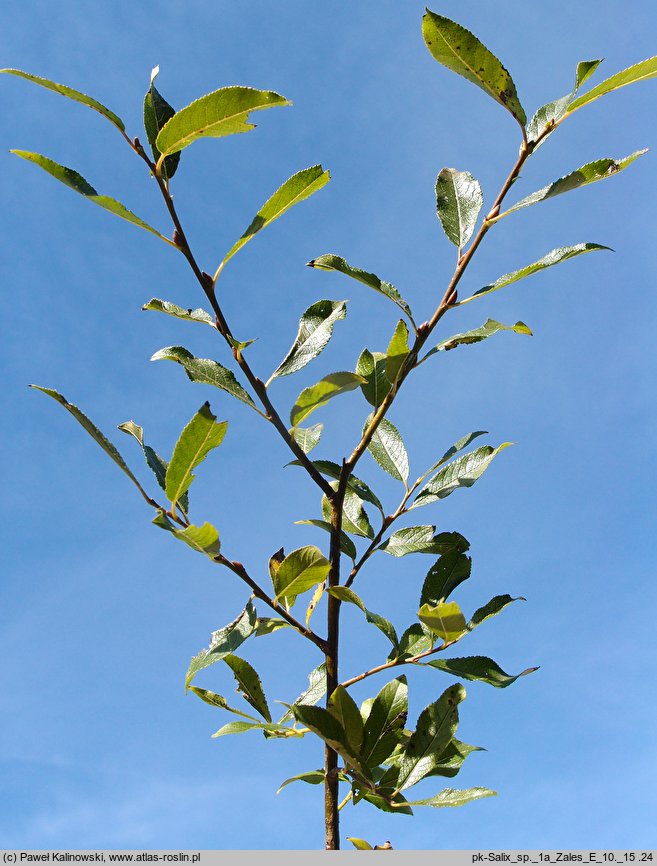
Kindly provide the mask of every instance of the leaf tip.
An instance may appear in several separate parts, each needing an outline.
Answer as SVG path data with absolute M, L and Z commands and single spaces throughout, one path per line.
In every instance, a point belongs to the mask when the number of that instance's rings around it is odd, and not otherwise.
M 159 64 L 158 64 L 151 70 L 150 81 L 151 86 L 160 71 L 160 69 Z

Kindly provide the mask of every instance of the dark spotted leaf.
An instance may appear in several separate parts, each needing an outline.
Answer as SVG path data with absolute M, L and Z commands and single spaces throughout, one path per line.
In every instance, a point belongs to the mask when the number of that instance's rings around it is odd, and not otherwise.
M 231 668 L 238 686 L 238 690 L 252 707 L 268 722 L 272 721 L 271 716 L 260 678 L 254 668 L 245 660 L 237 656 L 231 654 L 224 657 L 223 661 Z

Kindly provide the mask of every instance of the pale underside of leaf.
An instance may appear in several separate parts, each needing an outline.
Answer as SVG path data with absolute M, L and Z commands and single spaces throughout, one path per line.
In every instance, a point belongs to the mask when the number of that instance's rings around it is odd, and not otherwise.
M 300 320 L 297 335 L 293 344 L 284 359 L 271 376 L 269 381 L 276 377 L 289 375 L 301 369 L 321 353 L 328 343 L 332 335 L 334 326 L 336 322 L 346 317 L 346 301 L 321 300 L 310 306 L 304 313 Z
M 598 60 L 580 61 L 577 66 L 575 85 L 571 92 L 560 98 L 545 104 L 537 110 L 527 126 L 527 134 L 529 142 L 536 142 L 535 149 L 542 144 L 565 115 L 569 105 L 575 97 L 580 88 L 595 71 L 602 61 Z M 536 141 L 540 138 L 540 142 Z
M 231 654 L 256 630 L 257 614 L 251 602 L 249 602 L 243 611 L 228 625 L 212 633 L 209 646 L 192 659 L 186 675 L 185 689 L 187 690 L 198 672 L 222 660 L 227 656 Z
M 619 72 L 602 82 L 591 90 L 575 99 L 569 104 L 567 113 L 571 114 L 580 108 L 594 101 L 600 97 L 627 85 L 657 77 L 657 55 L 638 63 L 626 69 Z
M 466 332 L 455 335 L 447 340 L 443 341 L 433 348 L 421 359 L 420 363 L 422 363 L 435 354 L 441 351 L 449 351 L 461 345 L 473 344 L 482 341 L 495 334 L 504 331 L 510 331 L 519 334 L 532 336 L 532 331 L 525 323 L 518 321 L 515 325 L 509 326 L 503 324 L 492 319 L 487 319 L 485 323 L 481 326 Z
M 478 297 L 491 293 L 518 281 L 562 262 L 580 255 L 596 251 L 610 250 L 611 248 L 594 243 L 581 243 L 572 246 L 554 249 L 537 261 L 525 267 L 502 276 L 493 283 L 484 287 L 476 292 L 470 297 L 459 302 L 460 306 Z
M 215 328 L 215 321 L 213 316 L 201 308 L 193 309 L 189 308 L 185 309 L 179 306 L 174 303 L 156 298 L 153 298 L 141 308 L 142 310 L 149 311 L 156 311 L 187 321 L 202 323 Z
M 435 189 L 436 195 L 437 213 L 446 235 L 451 242 L 461 249 L 467 244 L 474 230 L 478 216 L 483 205 L 483 195 L 480 184 L 470 173 L 450 168 L 443 168 L 438 176 Z
M 252 399 L 236 379 L 232 372 L 215 361 L 210 359 L 197 358 L 185 348 L 180 346 L 172 346 L 161 349 L 151 357 L 151 361 L 170 360 L 181 365 L 192 382 L 211 385 L 225 391 L 255 409 L 255 404 Z
M 401 436 L 398 430 L 387 418 L 383 418 L 380 422 L 370 441 L 368 448 L 376 461 L 384 470 L 394 478 L 406 484 L 409 473 L 409 464 L 407 452 Z M 365 423 L 365 430 L 371 420 L 371 415 Z

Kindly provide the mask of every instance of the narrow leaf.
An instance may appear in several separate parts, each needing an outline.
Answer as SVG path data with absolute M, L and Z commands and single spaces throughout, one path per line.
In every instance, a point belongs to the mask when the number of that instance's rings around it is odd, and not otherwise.
M 366 348 L 361 354 L 357 362 L 356 373 L 364 378 L 365 382 L 361 385 L 361 389 L 367 401 L 376 408 L 380 406 L 392 387 L 391 383 L 386 374 L 387 357 L 384 353 L 376 352 L 372 353 Z
M 206 324 L 214 328 L 215 324 L 214 318 L 204 310 L 200 308 L 194 309 L 184 309 L 173 303 L 168 301 L 153 298 L 146 304 L 142 308 L 141 310 L 161 312 L 179 319 Z
M 569 103 L 567 114 L 571 114 L 580 108 L 596 100 L 600 97 L 627 85 L 657 77 L 657 55 L 638 63 L 613 75 L 591 90 Z
M 409 354 L 408 337 L 409 335 L 408 328 L 401 318 L 398 322 L 394 333 L 389 344 L 386 355 L 386 376 L 390 383 L 394 384 L 405 361 Z
M 469 31 L 449 19 L 427 10 L 423 18 L 423 35 L 429 51 L 438 62 L 465 78 L 479 87 L 511 113 L 523 128 L 526 122 L 526 114 L 518 98 L 516 87 L 510 75 L 498 59 Z
M 340 542 L 341 551 L 355 561 L 357 557 L 357 550 L 354 543 L 344 531 L 341 531 Z M 314 519 L 304 519 L 306 520 L 295 521 L 295 525 L 310 525 L 323 530 L 330 534 L 332 531 L 332 527 L 329 521 Z
M 465 688 L 460 684 L 455 684 L 447 689 L 436 702 L 426 707 L 419 716 L 416 729 L 405 748 L 404 755 L 400 763 L 400 770 L 397 784 L 400 791 L 409 788 L 430 773 L 456 732 L 458 724 L 458 704 L 466 698 Z
M 259 617 L 257 623 L 255 635 L 256 637 L 265 636 L 272 634 L 285 628 L 289 628 L 292 626 L 287 621 L 279 618 L 271 617 Z
M 309 262 L 307 266 L 323 270 L 336 271 L 346 275 L 364 284 L 393 301 L 408 317 L 413 324 L 412 314 L 409 305 L 401 296 L 398 290 L 390 283 L 382 280 L 375 275 L 358 268 L 353 267 L 346 262 L 344 258 L 333 254 L 325 254 Z
M 150 503 L 150 499 L 116 448 L 81 410 L 73 404 L 69 403 L 65 397 L 55 390 L 36 385 L 29 385 L 34 389 L 42 392 L 54 399 L 64 407 L 77 421 L 136 486 L 146 501 Z
M 414 801 L 409 801 L 408 806 L 428 806 L 437 808 L 446 807 L 454 807 L 463 805 L 476 800 L 497 795 L 497 792 L 483 787 L 475 787 L 466 790 L 446 789 L 431 798 Z
M 95 189 L 77 172 L 59 164 L 41 154 L 14 149 L 9 152 L 37 165 L 49 174 L 84 197 L 108 211 L 144 229 L 170 244 L 170 240 L 130 211 L 122 204 L 113 198 L 103 195 L 99 195 Z
M 502 331 L 510 331 L 520 334 L 532 336 L 532 332 L 528 326 L 519 320 L 514 326 L 508 326 L 489 318 L 482 326 L 463 333 L 457 334 L 447 340 L 441 342 L 424 356 L 420 362 L 422 363 L 435 354 L 441 351 L 448 351 L 461 345 L 465 345 L 480 342 Z
M 325 778 L 325 770 L 316 770 L 314 771 L 310 771 L 288 778 L 281 784 L 276 792 L 278 794 L 286 786 L 297 781 L 301 781 L 313 785 L 318 785 L 323 783 Z
M 192 659 L 186 675 L 185 690 L 187 691 L 197 673 L 223 659 L 234 652 L 254 631 L 256 626 L 257 616 L 255 609 L 250 601 L 237 618 L 226 626 L 212 633 L 209 646 Z
M 486 286 L 476 292 L 470 297 L 458 302 L 462 305 L 469 302 L 473 299 L 498 290 L 522 279 L 572 258 L 583 254 L 595 251 L 610 250 L 611 248 L 594 243 L 582 243 L 567 247 L 554 249 L 537 261 L 525 267 L 502 276 L 493 283 Z
M 308 428 L 294 427 L 289 431 L 296 442 L 306 454 L 315 448 L 319 443 L 324 424 L 318 424 Z
M 399 640 L 394 627 L 390 621 L 383 617 L 368 610 L 360 598 L 351 588 L 344 586 L 335 586 L 328 589 L 329 594 L 345 602 L 354 604 L 365 614 L 367 622 L 377 627 L 388 639 L 396 650 L 399 646 Z
M 228 426 L 227 422 L 217 422 L 216 417 L 211 411 L 207 401 L 194 416 L 183 430 L 176 445 L 166 472 L 165 491 L 173 506 L 188 489 L 194 478 L 193 470 L 201 464 L 210 452 L 222 443 Z
M 380 501 L 376 495 L 366 483 L 354 475 L 350 475 L 347 485 L 347 489 L 351 490 L 363 500 L 375 505 L 383 514 L 383 507 Z M 324 460 L 316 460 L 312 463 L 318 471 L 332 479 L 339 480 L 342 470 L 341 466 L 332 461 Z M 291 462 L 287 465 L 302 466 L 301 462 L 297 460 Z
M 254 668 L 245 660 L 237 656 L 231 654 L 224 657 L 223 661 L 231 668 L 238 686 L 238 690 L 252 707 L 268 722 L 272 721 L 260 678 Z
M 328 343 L 332 335 L 334 325 L 337 321 L 346 318 L 346 302 L 342 301 L 320 300 L 306 309 L 299 322 L 299 328 L 295 341 L 284 359 L 272 375 L 270 381 L 275 377 L 289 375 L 301 369 L 321 353 Z
M 641 156 L 648 152 L 646 148 L 621 159 L 605 158 L 591 162 L 557 180 L 532 194 L 524 198 L 506 211 L 506 215 L 545 200 L 613 176 L 626 168 Z
M 233 134 L 247 132 L 256 127 L 247 120 L 251 111 L 270 108 L 278 105 L 283 106 L 291 104 L 284 97 L 272 91 L 263 91 L 241 86 L 232 86 L 219 89 L 198 99 L 175 114 L 163 127 L 156 139 L 156 145 L 161 154 L 166 156 L 181 150 L 201 137 L 217 138 Z
M 300 736 L 293 729 L 273 723 L 263 723 L 241 722 L 230 722 L 213 734 L 211 738 L 217 738 L 228 735 L 244 733 L 253 730 L 261 730 L 267 734 L 282 737 Z
M 466 621 L 461 610 L 456 602 L 439 602 L 436 606 L 424 605 L 420 608 L 418 616 L 421 622 L 427 626 L 432 632 L 442 638 L 445 644 L 456 640 L 466 631 Z
M 499 614 L 504 609 L 517 600 L 525 601 L 526 599 L 522 597 L 518 597 L 514 598 L 507 594 L 496 596 L 482 607 L 476 610 L 467 626 L 469 632 L 488 619 Z
M 440 460 L 433 465 L 422 477 L 422 479 L 433 472 L 470 444 L 475 439 L 483 435 L 487 435 L 488 431 L 474 431 L 457 440 L 443 455 Z
M 326 585 L 326 581 L 324 581 L 318 585 L 313 594 L 306 610 L 305 621 L 306 627 L 308 627 L 313 613 L 323 596 Z
M 491 658 L 480 656 L 449 659 L 438 659 L 430 661 L 428 665 L 457 677 L 475 681 L 481 681 L 498 688 L 506 688 L 519 678 L 534 672 L 539 668 L 531 667 L 514 676 L 507 674 Z
M 378 766 L 390 756 L 398 744 L 406 720 L 408 709 L 408 690 L 406 676 L 401 676 L 383 687 L 376 697 L 366 722 L 364 730 L 363 761 L 370 767 Z
M 347 742 L 353 753 L 358 755 L 363 744 L 364 724 L 358 706 L 344 687 L 338 686 L 330 697 L 328 708 L 331 713 L 340 723 L 345 731 Z
M 296 204 L 302 202 L 327 184 L 330 178 L 330 173 L 324 170 L 321 165 L 315 165 L 298 172 L 288 179 L 264 204 L 241 237 L 233 246 L 226 255 L 223 261 L 224 264 L 249 241 L 252 237 L 279 217 Z
M 458 532 L 443 532 L 435 535 L 435 526 L 431 525 L 411 527 L 399 530 L 389 537 L 378 549 L 382 550 L 395 557 L 401 557 L 411 553 L 444 554 L 454 551 L 466 551 L 469 547 L 469 542 Z
M 344 371 L 331 374 L 325 377 L 316 384 L 303 390 L 297 399 L 291 411 L 290 417 L 292 426 L 295 427 L 313 412 L 334 397 L 355 389 L 366 380 L 354 373 Z
M 512 443 L 504 443 L 496 448 L 489 446 L 483 446 L 473 451 L 464 454 L 442 468 L 418 493 L 411 507 L 412 508 L 431 503 L 439 499 L 443 499 L 459 488 L 472 486 L 484 473 L 496 456 Z
M 275 574 L 273 581 L 277 600 L 284 598 L 290 606 L 297 597 L 323 581 L 327 576 L 330 569 L 330 563 L 317 547 L 307 546 L 298 549 L 286 556 Z
M 407 452 L 401 436 L 398 430 L 387 418 L 383 418 L 380 422 L 368 445 L 369 450 L 379 465 L 394 478 L 406 484 L 409 473 L 409 465 Z M 365 423 L 365 430 L 373 417 L 369 416 Z
M 426 575 L 421 593 L 420 606 L 429 605 L 436 605 L 446 600 L 454 589 L 470 577 L 471 573 L 471 558 L 459 549 L 455 549 L 442 555 L 434 564 Z
M 232 372 L 215 361 L 210 359 L 197 358 L 185 348 L 180 346 L 162 348 L 151 357 L 151 361 L 170 360 L 181 365 L 192 382 L 211 385 L 225 391 L 255 409 L 255 404 L 250 396 L 239 383 Z
M 128 421 L 118 425 L 118 429 L 133 437 L 141 447 L 148 466 L 154 474 L 157 481 L 162 490 L 166 492 L 166 472 L 169 464 L 151 447 L 145 444 L 143 436 L 143 428 L 132 421 Z M 189 509 L 189 503 L 188 496 L 185 492 L 179 501 L 180 506 L 187 515 Z
M 155 87 L 155 79 L 159 73 L 159 66 L 152 70 L 149 90 L 145 94 L 143 112 L 144 126 L 152 153 L 154 161 L 158 162 L 161 155 L 156 144 L 157 136 L 166 123 L 174 116 L 175 111 Z M 164 160 L 162 173 L 165 179 L 169 179 L 173 177 L 177 169 L 180 158 L 180 153 L 176 153 Z
M 470 173 L 450 168 L 443 168 L 438 176 L 435 189 L 437 206 L 437 213 L 445 233 L 450 241 L 460 250 L 466 245 L 472 235 L 481 209 L 483 205 L 483 195 L 480 184 Z
M 17 69 L 7 68 L 0 69 L 0 73 L 5 73 L 18 76 L 87 106 L 95 110 L 107 119 L 122 132 L 126 130 L 123 122 L 120 118 L 101 103 L 89 96 L 65 85 L 58 84 L 45 78 L 40 77 Z
M 259 723 L 259 719 L 230 706 L 224 697 L 211 691 L 197 687 L 191 686 L 189 690 L 199 697 L 203 701 L 208 704 L 215 707 L 226 710 L 254 722 Z
M 351 842 L 354 848 L 358 850 L 373 850 L 373 846 L 365 840 L 355 837 L 347 837 L 347 840 Z

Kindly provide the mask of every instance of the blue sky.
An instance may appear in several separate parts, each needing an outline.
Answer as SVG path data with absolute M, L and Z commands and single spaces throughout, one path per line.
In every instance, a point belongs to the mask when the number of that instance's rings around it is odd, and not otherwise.
M 150 515 L 126 480 L 62 410 L 25 386 L 31 381 L 56 388 L 87 411 L 146 479 L 139 453 L 115 426 L 133 417 L 162 454 L 169 454 L 180 430 L 206 398 L 230 430 L 193 485 L 195 517 L 218 525 L 226 553 L 261 575 L 272 550 L 326 542 L 319 532 L 292 522 L 319 514 L 317 497 L 267 426 L 234 400 L 186 381 L 178 367 L 147 361 L 162 346 L 182 343 L 203 357 L 227 358 L 213 334 L 139 309 L 153 294 L 189 307 L 202 303 L 195 282 L 174 250 L 92 206 L 5 151 L 12 147 L 38 151 L 80 171 L 92 184 L 169 232 L 154 184 L 111 126 L 82 107 L 8 76 L 1 82 L 5 413 L 4 579 L 0 623 L 0 847 L 313 848 L 322 846 L 321 792 L 298 784 L 274 796 L 282 778 L 321 765 L 317 741 L 266 742 L 257 734 L 211 741 L 225 716 L 182 692 L 187 662 L 247 601 L 244 587 L 150 526 Z M 477 486 L 424 510 L 420 520 L 462 532 L 471 542 L 473 577 L 455 596 L 466 612 L 503 592 L 527 597 L 471 636 L 462 654 L 488 654 L 513 674 L 532 664 L 542 668 L 505 691 L 470 682 L 458 736 L 488 749 L 471 757 L 455 783 L 493 787 L 500 796 L 456 810 L 418 810 L 415 819 L 384 815 L 366 805 L 343 810 L 343 832 L 408 848 L 654 848 L 655 690 L 655 534 L 654 283 L 656 99 L 655 82 L 623 90 L 577 113 L 532 159 L 518 184 L 518 198 L 592 159 L 654 149 L 621 176 L 515 215 L 499 224 L 475 258 L 463 285 L 473 290 L 559 246 L 592 240 L 615 249 L 565 264 L 456 311 L 444 321 L 443 338 L 492 318 L 531 325 L 534 338 L 506 335 L 432 359 L 408 384 L 390 415 L 406 437 L 415 478 L 466 431 L 487 428 L 492 442 L 514 441 Z M 227 2 L 59 3 L 6 1 L 0 14 L 1 65 L 23 68 L 89 92 L 123 116 L 131 135 L 141 135 L 141 103 L 152 66 L 160 63 L 159 87 L 176 108 L 226 83 L 279 90 L 295 107 L 261 114 L 254 134 L 198 143 L 185 152 L 175 183 L 176 202 L 203 267 L 211 271 L 273 190 L 294 171 L 319 161 L 333 173 L 329 186 L 257 237 L 226 269 L 220 296 L 234 331 L 243 339 L 260 338 L 250 351 L 254 369 L 267 376 L 288 348 L 301 312 L 317 298 L 349 298 L 349 314 L 321 359 L 270 389 L 284 413 L 301 389 L 336 369 L 350 369 L 363 346 L 383 351 L 396 321 L 394 308 L 355 282 L 303 267 L 313 256 L 332 251 L 396 284 L 427 319 L 452 272 L 454 255 L 435 218 L 433 183 L 443 165 L 470 170 L 491 203 L 515 158 L 519 138 L 513 120 L 480 91 L 436 65 L 421 42 L 421 2 Z M 568 91 L 578 59 L 605 58 L 597 80 L 657 52 L 657 19 L 653 3 L 582 0 L 565 11 L 556 4 L 445 2 L 434 8 L 473 29 L 512 71 L 527 111 Z M 407 626 L 430 558 L 379 556 L 359 579 L 358 589 L 371 608 Z M 319 659 L 285 632 L 245 646 L 245 655 L 259 668 L 269 698 L 293 699 Z M 317 456 L 337 458 L 352 448 L 367 408 L 354 393 L 316 414 L 327 425 Z M 359 617 L 345 610 L 343 672 L 352 675 L 383 658 L 378 633 L 363 635 Z M 411 671 L 411 719 L 450 683 L 436 671 Z M 392 508 L 401 491 L 367 456 L 358 469 Z M 230 695 L 233 680 L 218 664 L 198 684 Z M 362 699 L 385 684 L 382 676 L 354 693 Z

